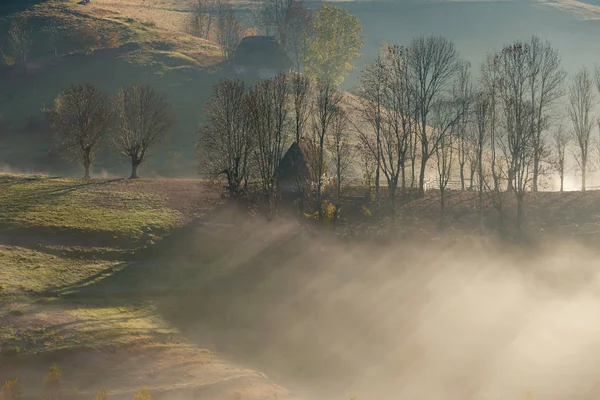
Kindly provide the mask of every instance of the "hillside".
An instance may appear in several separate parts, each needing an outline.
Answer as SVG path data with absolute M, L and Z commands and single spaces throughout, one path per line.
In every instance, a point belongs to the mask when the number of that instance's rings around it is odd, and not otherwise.
M 68 164 L 52 151 L 55 143 L 39 110 L 45 104 L 50 104 L 59 91 L 72 84 L 91 83 L 110 93 L 122 85 L 145 82 L 166 93 L 172 105 L 178 123 L 168 141 L 142 169 L 141 173 L 146 175 L 167 174 L 178 176 L 195 176 L 194 142 L 202 109 L 211 94 L 213 84 L 229 73 L 220 66 L 220 50 L 214 43 L 188 35 L 175 29 L 179 23 L 173 22 L 171 31 L 154 21 L 171 21 L 173 17 L 149 6 L 135 7 L 127 2 L 95 1 L 85 6 L 73 1 L 50 0 L 32 7 L 26 11 L 32 27 L 32 47 L 26 71 L 19 70 L 6 66 L 0 70 L 0 118 L 3 128 L 0 132 L 0 168 L 55 173 L 79 174 L 77 167 Z M 98 159 L 95 174 L 120 174 L 128 167 L 119 165 L 118 159 L 106 153 Z M 52 46 L 48 39 L 48 29 L 57 26 L 58 34 L 57 46 Z M 0 32 L 6 32 L 8 20 L 0 21 Z M 144 14 L 127 12 L 144 9 Z

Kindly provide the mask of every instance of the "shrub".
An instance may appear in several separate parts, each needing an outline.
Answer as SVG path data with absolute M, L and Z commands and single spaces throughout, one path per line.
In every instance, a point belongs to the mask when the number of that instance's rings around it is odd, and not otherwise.
M 151 400 L 151 395 L 149 391 L 147 389 L 143 388 L 140 391 L 135 394 L 133 399 L 136 400 Z
M 21 353 L 21 348 L 18 346 L 12 346 L 14 347 L 9 347 L 2 350 L 2 354 L 6 356 L 15 356 Z
M 0 398 L 3 400 L 19 400 L 21 397 L 23 387 L 18 378 L 14 378 L 5 382 L 3 386 L 2 385 L 2 390 L 0 394 Z

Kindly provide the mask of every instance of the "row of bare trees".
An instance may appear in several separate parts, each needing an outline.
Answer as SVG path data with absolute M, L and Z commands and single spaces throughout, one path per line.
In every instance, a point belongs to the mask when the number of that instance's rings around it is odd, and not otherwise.
M 479 209 L 483 227 L 484 198 L 489 199 L 500 214 L 504 215 L 503 200 L 505 191 L 514 193 L 517 204 L 517 226 L 522 225 L 525 192 L 539 190 L 541 177 L 552 171 L 558 171 L 562 190 L 569 149 L 573 148 L 573 154 L 582 177 L 582 190 L 584 190 L 591 149 L 597 143 L 600 157 L 600 141 L 593 141 L 592 130 L 597 122 L 593 115 L 596 104 L 596 87 L 600 92 L 600 69 L 594 78 L 586 67 L 574 76 L 568 88 L 558 52 L 551 44 L 536 37 L 506 45 L 498 52 L 488 55 L 480 67 L 477 80 L 472 78 L 470 65 L 462 61 L 452 42 L 441 36 L 417 37 L 406 47 L 385 45 L 379 55 L 363 72 L 356 92 L 361 100 L 357 111 L 364 122 L 358 129 L 363 148 L 367 149 L 375 168 L 375 189 L 378 196 L 380 175 L 385 177 L 393 211 L 398 188 L 402 194 L 415 186 L 422 195 L 425 190 L 425 178 L 431 159 L 435 160 L 435 179 L 440 192 L 442 217 L 444 213 L 446 188 L 453 175 L 459 175 L 461 189 L 465 190 L 468 175 L 468 189 L 479 189 Z M 573 128 L 565 131 L 562 121 L 566 116 Z
M 166 97 L 147 85 L 136 85 L 120 88 L 111 98 L 91 84 L 84 85 L 74 85 L 62 91 L 56 98 L 52 107 L 44 107 L 43 111 L 48 118 L 59 142 L 59 148 L 68 157 L 84 166 L 84 178 L 90 179 L 90 168 L 98 151 L 104 143 L 108 143 L 110 147 L 130 161 L 131 165 L 131 179 L 137 178 L 137 167 L 149 157 L 149 150 L 168 133 L 174 122 Z
M 354 150 L 349 139 L 348 118 L 341 106 L 342 94 L 335 86 L 325 80 L 313 83 L 301 74 L 295 74 L 291 76 L 283 75 L 248 86 L 240 80 L 224 80 L 214 87 L 213 97 L 205 109 L 207 121 L 201 128 L 197 147 L 201 170 L 205 175 L 215 177 L 224 176 L 227 182 L 226 189 L 232 197 L 239 197 L 249 192 L 253 184 L 259 185 L 258 191 L 268 203 L 270 216 L 274 213 L 278 204 L 279 192 L 278 174 L 283 155 L 293 142 L 301 148 L 309 175 L 305 181 L 298 181 L 299 190 L 309 190 L 315 197 L 315 208 L 322 218 L 323 191 L 325 184 L 325 173 L 328 165 L 333 166 L 337 200 L 341 198 Z

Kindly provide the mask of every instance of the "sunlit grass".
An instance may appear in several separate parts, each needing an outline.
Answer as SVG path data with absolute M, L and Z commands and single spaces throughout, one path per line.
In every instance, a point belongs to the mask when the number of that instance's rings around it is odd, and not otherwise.
M 93 181 L 87 182 L 73 179 L 41 177 L 20 177 L 9 175 L 0 175 L 0 225 L 26 227 L 46 227 L 79 230 L 91 232 L 112 232 L 116 237 L 138 238 L 143 234 L 152 235 L 155 230 L 165 231 L 184 223 L 181 213 L 166 207 L 165 200 L 156 195 L 121 191 L 102 190 L 103 186 L 111 185 L 106 181 Z

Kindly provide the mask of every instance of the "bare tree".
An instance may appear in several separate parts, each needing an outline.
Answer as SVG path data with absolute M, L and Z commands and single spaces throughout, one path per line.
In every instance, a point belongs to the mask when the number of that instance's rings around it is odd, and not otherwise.
M 288 96 L 289 92 L 289 81 L 286 75 L 279 75 L 278 77 L 258 83 L 250 91 L 248 98 L 249 126 L 253 140 L 255 140 L 254 154 L 258 171 L 261 181 L 263 193 L 268 201 L 269 209 L 269 215 L 272 216 L 276 210 L 278 190 L 276 176 L 284 150 L 289 144 Z
M 84 86 L 74 85 L 62 91 L 56 99 L 52 108 L 44 108 L 44 112 L 51 122 L 51 127 L 55 132 L 61 148 L 70 157 L 84 165 L 84 179 L 90 179 L 90 167 L 110 124 L 111 114 L 107 96 L 92 85 L 88 84 Z
M 508 184 L 510 189 L 514 191 L 517 201 L 517 228 L 521 230 L 524 214 L 524 197 L 532 176 L 532 168 L 534 153 L 534 132 L 531 128 L 531 119 L 533 115 L 533 107 L 528 95 L 528 81 L 530 72 L 528 60 L 531 49 L 527 43 L 517 42 L 510 45 L 506 45 L 498 55 L 501 76 L 499 92 L 502 103 L 503 115 L 503 122 L 506 135 L 503 141 L 499 142 L 509 166 Z
M 432 118 L 431 118 L 433 134 L 436 138 L 437 143 L 434 148 L 436 157 L 437 177 L 440 193 L 440 213 L 442 225 L 444 222 L 446 207 L 446 191 L 447 185 L 451 178 L 453 160 L 454 144 L 454 137 L 459 128 L 457 124 L 452 122 L 456 117 L 456 111 L 457 104 L 453 104 L 455 101 L 442 100 L 435 103 L 432 109 Z
M 360 103 L 359 112 L 363 121 L 369 125 L 373 130 L 375 138 L 375 148 L 372 149 L 376 158 L 375 185 L 375 191 L 376 197 L 379 197 L 380 175 L 382 163 L 381 158 L 381 138 L 382 104 L 385 90 L 386 68 L 383 57 L 379 54 L 373 62 L 365 68 L 360 78 L 360 82 L 356 90 Z
M 134 85 L 130 87 L 121 87 L 114 96 L 113 105 L 115 120 L 115 127 L 111 137 L 111 144 L 116 151 L 130 160 L 132 169 L 130 179 L 138 179 L 137 170 L 138 166 L 147 159 L 150 147 L 163 138 L 171 128 L 174 122 L 171 112 L 171 108 L 165 96 L 157 92 L 151 87 L 147 85 Z
M 308 78 L 296 72 L 292 77 L 291 82 L 291 89 L 293 97 L 294 114 L 295 122 L 295 141 L 299 144 L 304 135 L 304 129 L 309 117 L 309 113 L 311 105 L 310 100 L 310 96 L 311 86 Z
M 591 75 L 588 69 L 584 67 L 574 77 L 570 86 L 568 95 L 569 101 L 567 108 L 567 112 L 573 125 L 573 139 L 577 143 L 579 150 L 576 160 L 582 173 L 582 191 L 586 191 L 586 174 L 588 166 L 588 156 L 591 139 L 591 133 L 594 123 L 594 119 L 592 115 L 593 108 L 595 104 L 595 96 L 593 92 Z
M 343 190 L 346 186 L 350 169 L 354 159 L 354 154 L 355 150 L 350 143 L 348 124 L 348 117 L 343 109 L 338 108 L 331 120 L 331 128 L 327 137 L 327 145 L 331 156 L 332 162 L 334 166 L 336 191 L 335 214 L 334 221 L 337 221 L 342 203 Z
M 381 169 L 387 180 L 389 197 L 391 204 L 392 214 L 394 214 L 396 202 L 398 184 L 401 176 L 401 187 L 403 195 L 406 187 L 405 165 L 414 126 L 413 114 L 414 106 L 413 98 L 410 86 L 410 80 L 406 58 L 406 50 L 397 46 L 389 46 L 384 59 L 384 75 L 383 106 L 380 110 L 382 114 L 378 147 L 380 154 Z
M 442 36 L 431 36 L 414 38 L 408 49 L 408 62 L 413 79 L 412 83 L 415 99 L 416 112 L 421 148 L 421 163 L 419 177 L 419 190 L 423 195 L 427 162 L 436 149 L 438 142 L 431 140 L 428 134 L 428 125 L 430 113 L 434 104 L 441 96 L 460 66 L 458 53 L 453 43 Z M 442 136 L 437 136 L 440 141 Z
M 315 170 L 316 180 L 316 204 L 318 211 L 320 221 L 323 220 L 322 200 L 323 181 L 323 177 L 325 170 L 324 149 L 325 139 L 330 129 L 334 119 L 338 114 L 342 96 L 341 92 L 328 80 L 319 80 L 316 86 L 317 91 L 313 114 L 313 130 L 314 142 L 317 148 L 317 161 Z
M 234 10 L 229 3 L 220 2 L 218 4 L 216 25 L 217 29 L 217 36 L 218 42 L 221 47 L 223 60 L 228 61 L 232 59 L 236 48 L 242 37 L 242 27 L 236 19 Z
M 362 174 L 362 178 L 366 191 L 366 193 L 370 199 L 372 194 L 373 184 L 376 167 L 376 159 L 371 149 L 375 147 L 375 143 L 368 143 L 373 139 L 364 135 L 360 135 L 358 145 L 357 143 L 356 149 L 360 162 L 360 166 Z
M 468 139 L 468 132 L 467 132 L 469 113 L 467 112 L 463 112 L 456 125 L 456 134 L 457 160 L 459 165 L 459 169 L 461 186 L 461 190 L 465 190 L 465 166 L 469 158 L 469 152 L 471 148 Z M 470 63 L 464 61 L 460 66 L 453 88 L 453 92 L 454 97 L 463 101 L 462 105 L 467 106 L 467 102 L 472 95 L 470 68 Z
M 569 136 L 564 129 L 562 125 L 559 125 L 553 134 L 554 148 L 554 158 L 553 163 L 555 170 L 559 173 L 560 181 L 560 191 L 563 192 L 564 188 L 564 176 L 566 167 L 566 163 L 565 152 L 570 140 Z
M 12 18 L 8 33 L 8 38 L 14 52 L 17 62 L 21 64 L 26 64 L 30 46 L 30 37 L 31 29 L 28 16 L 24 12 L 16 15 Z
M 476 95 L 474 100 L 473 111 L 476 130 L 476 162 L 478 179 L 479 199 L 479 207 L 480 230 L 481 234 L 485 233 L 484 222 L 484 208 L 483 204 L 484 188 L 484 183 L 483 156 L 490 137 L 490 126 L 491 100 L 489 94 L 483 91 L 479 91 Z
M 188 17 L 187 28 L 188 32 L 193 35 L 210 40 L 213 27 L 214 27 L 217 11 L 222 0 L 196 0 L 191 9 Z
M 549 153 L 544 137 L 542 133 L 549 128 L 549 115 L 558 99 L 563 95 L 563 86 L 566 74 L 561 68 L 558 51 L 552 47 L 548 41 L 543 42 L 534 35 L 528 43 L 528 64 L 529 72 L 528 83 L 532 108 L 531 129 L 533 133 L 533 152 L 532 190 L 537 192 L 539 177 L 542 172 L 542 163 Z
M 489 107 L 489 139 L 490 161 L 490 170 L 492 182 L 488 182 L 485 178 L 483 182 L 486 188 L 486 192 L 491 200 L 493 205 L 497 212 L 500 222 L 500 229 L 504 230 L 504 222 L 505 218 L 504 205 L 504 201 L 502 193 L 503 187 L 502 180 L 506 178 L 505 167 L 505 163 L 498 162 L 498 146 L 502 139 L 502 135 L 499 132 L 499 107 L 501 103 L 500 97 L 502 83 L 501 64 L 502 66 L 500 54 L 496 54 L 486 56 L 486 60 L 481 64 L 481 74 L 482 92 L 488 96 L 490 102 Z
M 213 88 L 213 97 L 205 109 L 207 124 L 201 126 L 199 139 L 197 147 L 201 170 L 209 176 L 216 176 L 224 174 L 227 180 L 227 190 L 232 197 L 236 197 L 246 191 L 250 174 L 250 159 L 254 150 L 248 123 L 246 89 L 243 82 L 236 80 L 223 80 Z

